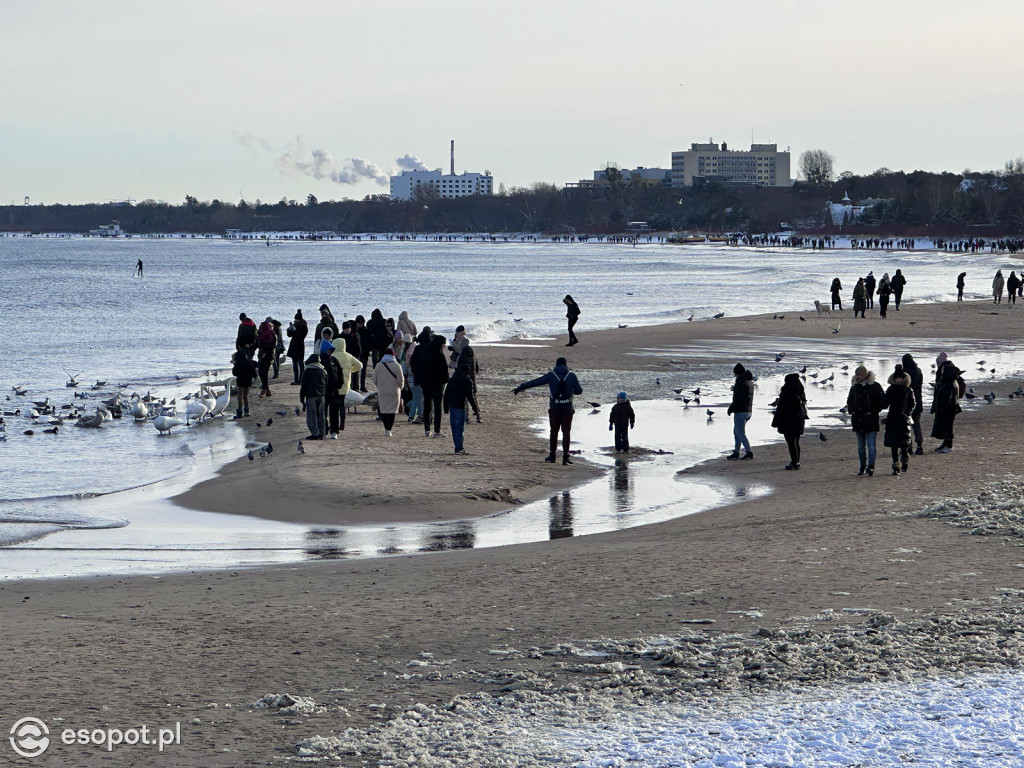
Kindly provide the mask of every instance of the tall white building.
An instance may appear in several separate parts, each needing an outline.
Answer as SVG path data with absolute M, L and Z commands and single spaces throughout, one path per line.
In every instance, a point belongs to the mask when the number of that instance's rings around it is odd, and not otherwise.
M 430 190 L 437 197 L 449 199 L 474 195 L 493 195 L 493 178 L 488 172 L 481 173 L 443 174 L 441 170 L 427 171 L 413 171 L 405 170 L 399 176 L 390 176 L 390 197 L 394 200 L 411 200 L 418 189 Z
M 713 178 L 729 183 L 783 187 L 792 185 L 790 177 L 790 151 L 779 152 L 776 144 L 751 144 L 750 150 L 729 150 L 725 142 L 720 145 L 713 143 L 694 143 L 689 150 L 672 152 L 672 187 L 692 186 L 695 179 Z

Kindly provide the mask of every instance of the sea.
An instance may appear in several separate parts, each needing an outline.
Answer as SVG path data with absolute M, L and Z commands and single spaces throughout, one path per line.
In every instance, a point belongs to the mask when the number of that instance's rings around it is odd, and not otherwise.
M 407 310 L 416 323 L 448 336 L 462 323 L 475 343 L 554 338 L 565 330 L 563 296 L 570 292 L 583 310 L 576 332 L 768 312 L 813 314 L 813 299 L 828 303 L 830 282 L 838 275 L 848 296 L 858 276 L 904 271 L 907 304 L 955 300 L 956 275 L 967 271 L 967 297 L 986 296 L 995 270 L 1014 268 L 1005 254 L 851 249 L 844 240 L 836 249 L 589 242 L 437 242 L 421 240 L 241 241 L 195 236 L 111 238 L 0 235 L 0 304 L 2 311 L 0 397 L 5 429 L 0 442 L 0 580 L 235 567 L 330 557 L 376 556 L 466 546 L 488 546 L 613 529 L 690 513 L 737 497 L 737 489 L 672 484 L 673 494 L 650 493 L 649 472 L 670 476 L 684 465 L 702 460 L 729 441 L 724 406 L 717 420 L 667 397 L 635 404 L 643 418 L 634 437 L 666 452 L 656 460 L 619 467 L 609 458 L 595 458 L 616 469 L 593 486 L 485 519 L 441 526 L 315 528 L 186 510 L 168 500 L 256 446 L 242 425 L 222 418 L 160 437 L 151 424 L 122 419 L 91 430 L 66 424 L 51 435 L 29 415 L 37 403 L 72 404 L 87 413 L 118 392 L 178 399 L 228 374 L 239 312 L 289 321 L 299 308 L 313 323 L 323 302 L 339 321 L 380 308 L 388 318 Z M 873 354 L 882 364 L 892 353 L 884 344 L 873 350 L 809 343 L 790 352 L 787 362 L 838 371 L 841 360 Z M 979 342 L 963 352 L 987 354 L 1007 371 L 1024 368 L 1019 348 Z M 841 378 L 817 400 L 822 425 L 828 425 L 843 397 Z M 581 419 L 574 435 L 586 452 L 607 443 L 607 434 Z M 689 418 L 707 440 L 680 440 L 677 430 L 656 429 L 674 418 Z M 669 359 L 713 354 L 699 345 L 648 350 Z M 773 354 L 774 340 L 751 340 L 744 350 Z M 765 369 L 761 388 L 777 388 L 776 373 Z M 751 430 L 760 441 L 776 439 L 764 425 Z M 766 488 L 745 488 L 738 495 L 768 492 Z M 141 258 L 145 277 L 132 274 Z M 704 404 L 728 397 L 722 390 Z

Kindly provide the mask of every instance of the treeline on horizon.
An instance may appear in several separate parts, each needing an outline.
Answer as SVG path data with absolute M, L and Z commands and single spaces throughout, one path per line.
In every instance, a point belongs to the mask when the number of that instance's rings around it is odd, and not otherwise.
M 787 227 L 805 232 L 864 234 L 874 233 L 907 236 L 1017 235 L 1024 232 L 1024 162 L 995 173 L 943 173 L 879 170 L 863 177 L 844 172 L 837 180 L 815 185 L 803 182 L 784 188 L 731 185 L 711 181 L 691 188 L 654 188 L 617 183 L 605 188 L 564 188 L 542 183 L 489 196 L 442 199 L 424 193 L 409 201 L 391 201 L 387 195 L 371 195 L 361 200 L 319 201 L 311 194 L 303 201 L 281 199 L 277 203 L 204 201 L 189 195 L 179 206 L 149 199 L 136 203 L 0 206 L 0 231 L 30 233 L 85 233 L 116 220 L 127 234 L 258 232 L 353 233 L 488 233 L 606 234 L 626 232 L 629 222 L 646 221 L 653 231 L 670 231 L 766 233 Z M 855 224 L 834 225 L 827 213 L 826 202 L 839 203 L 846 195 L 854 202 L 874 201 Z

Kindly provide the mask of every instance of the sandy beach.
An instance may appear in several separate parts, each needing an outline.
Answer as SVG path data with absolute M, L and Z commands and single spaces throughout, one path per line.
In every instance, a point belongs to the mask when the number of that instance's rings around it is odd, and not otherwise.
M 736 632 L 756 655 L 787 633 L 823 645 L 837 626 L 881 633 L 894 652 L 867 660 L 867 640 L 831 666 L 797 663 L 795 650 L 785 663 L 740 664 L 737 672 L 710 666 L 698 677 L 713 689 L 783 685 L 783 677 L 811 682 L 871 680 L 917 672 L 1016 666 L 1024 655 L 1013 629 L 997 619 L 1020 614 L 1021 539 L 1011 531 L 968 527 L 917 514 L 948 497 L 971 497 L 1024 471 L 1024 438 L 1013 426 L 1019 404 L 1004 397 L 958 418 L 955 452 L 917 457 L 904 477 L 857 478 L 854 439 L 849 429 L 830 430 L 827 443 L 807 454 L 801 472 L 784 472 L 785 446 L 761 447 L 754 462 L 724 462 L 716 455 L 685 473 L 740 485 L 768 484 L 772 494 L 662 523 L 603 534 L 492 549 L 167 576 L 9 583 L 0 587 L 10 718 L 37 716 L 52 728 L 181 727 L 182 743 L 148 755 L 141 747 L 55 746 L 39 759 L 14 758 L 12 765 L 274 766 L 303 755 L 342 765 L 481 765 L 456 756 L 396 755 L 385 737 L 419 710 L 428 721 L 452 701 L 529 692 L 554 697 L 614 686 L 635 696 L 678 695 L 697 679 L 653 674 L 666 659 L 631 657 L 632 674 L 565 663 L 572 649 L 615 643 L 620 655 L 634 638 L 697 636 L 711 645 Z M 807 340 L 890 343 L 894 355 L 911 350 L 925 370 L 938 351 L 931 340 L 1011 340 L 1019 335 L 1021 308 L 969 303 L 907 306 L 885 319 L 853 320 L 849 311 L 825 320 L 811 313 L 735 318 L 581 334 L 581 345 L 566 351 L 563 339 L 479 347 L 482 424 L 467 427 L 467 456 L 452 456 L 450 441 L 425 440 L 421 428 L 400 422 L 389 441 L 370 413 L 350 415 L 342 439 L 294 447 L 306 430 L 303 418 L 285 414 L 254 432 L 257 442 L 274 441 L 273 461 L 237 461 L 176 500 L 192 508 L 322 525 L 455 519 L 491 513 L 585 481 L 604 471 L 581 460 L 570 467 L 544 465 L 545 444 L 529 427 L 547 408 L 540 389 L 513 398 L 515 384 L 542 373 L 565 353 L 591 399 L 607 402 L 624 387 L 634 399 L 672 396 L 665 387 L 697 371 L 729 370 L 739 349 Z M 256 401 L 252 422 L 293 410 L 297 388 L 277 385 L 270 400 Z M 1000 649 L 984 653 L 950 644 L 931 656 L 936 636 L 950 637 L 949 622 Z M 291 711 L 251 707 L 266 694 L 303 697 Z M 987 379 L 984 387 L 1005 394 L 1020 383 Z M 695 346 L 710 350 L 698 358 L 670 351 Z M 776 393 L 758 392 L 762 405 Z

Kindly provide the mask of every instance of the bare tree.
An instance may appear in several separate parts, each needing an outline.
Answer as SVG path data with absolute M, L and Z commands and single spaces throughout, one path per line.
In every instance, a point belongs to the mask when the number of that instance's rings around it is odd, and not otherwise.
M 800 172 L 806 182 L 814 186 L 824 186 L 832 182 L 835 161 L 833 155 L 823 149 L 805 150 L 801 155 L 799 159 Z

